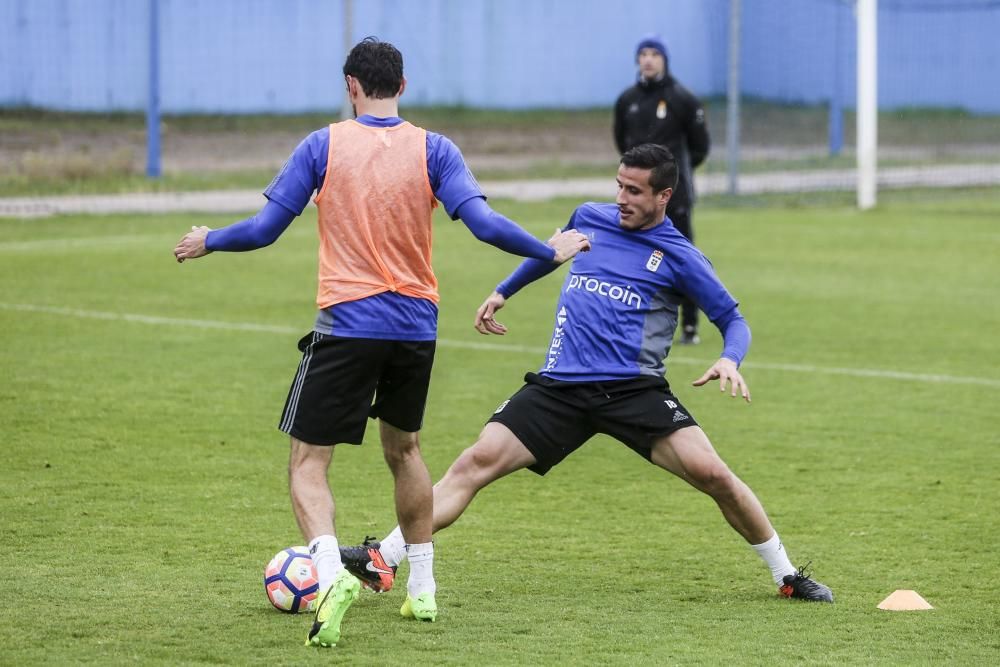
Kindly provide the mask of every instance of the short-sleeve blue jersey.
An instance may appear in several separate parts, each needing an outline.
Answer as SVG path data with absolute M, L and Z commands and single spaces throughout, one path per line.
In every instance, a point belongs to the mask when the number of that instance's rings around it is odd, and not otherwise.
M 390 291 L 367 298 L 338 304 L 319 311 L 315 326 L 316 331 L 348 337 L 410 340 L 433 340 L 436 336 L 438 309 L 434 303 L 425 299 L 409 298 Z M 303 140 L 264 192 L 265 196 L 297 215 L 302 213 L 313 194 L 321 188 L 326 177 L 330 132 L 328 126 L 312 133 Z M 457 146 L 445 136 L 427 131 L 427 172 L 433 192 L 451 218 L 456 219 L 456 210 L 469 199 L 485 196 L 467 166 Z M 380 118 L 365 115 L 358 118 L 358 122 L 371 126 L 394 126 L 404 121 L 400 117 Z
M 561 381 L 607 381 L 633 378 L 644 375 L 663 376 L 665 372 L 664 360 L 669 352 L 677 322 L 681 294 L 688 295 L 722 331 L 735 321 L 746 331 L 746 341 L 737 345 L 734 361 L 740 362 L 749 342 L 749 331 L 737 309 L 738 304 L 719 280 L 707 258 L 668 221 L 646 230 L 629 231 L 621 227 L 619 209 L 615 204 L 585 203 L 574 211 L 568 226 L 590 237 L 592 248 L 574 258 L 564 282 L 556 309 L 555 329 L 540 374 Z

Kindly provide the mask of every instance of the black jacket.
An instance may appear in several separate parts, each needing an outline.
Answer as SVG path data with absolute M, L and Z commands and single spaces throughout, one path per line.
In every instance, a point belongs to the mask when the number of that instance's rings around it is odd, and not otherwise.
M 691 204 L 694 200 L 692 171 L 705 160 L 709 152 L 710 142 L 704 110 L 700 101 L 668 73 L 660 80 L 651 82 L 643 80 L 623 92 L 616 102 L 614 112 L 614 139 L 620 154 L 641 143 L 654 143 L 664 145 L 675 155 L 679 166 L 678 186 L 672 198 L 676 204 Z

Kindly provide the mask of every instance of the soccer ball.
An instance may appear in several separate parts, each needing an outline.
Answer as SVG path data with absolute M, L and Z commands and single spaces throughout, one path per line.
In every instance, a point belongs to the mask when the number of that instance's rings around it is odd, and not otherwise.
M 264 569 L 264 585 L 268 599 L 275 608 L 283 612 L 296 613 L 303 611 L 312 611 L 318 594 L 318 582 L 316 572 L 307 548 L 303 546 L 288 547 L 275 555 Z

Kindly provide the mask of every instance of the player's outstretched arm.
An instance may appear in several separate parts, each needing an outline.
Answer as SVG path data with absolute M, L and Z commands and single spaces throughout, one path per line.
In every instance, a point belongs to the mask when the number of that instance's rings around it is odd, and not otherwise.
M 589 238 L 571 228 L 564 230 L 557 228 L 547 244 L 554 252 L 552 259 L 546 260 L 528 258 L 523 261 L 514 272 L 498 285 L 496 289 L 478 309 L 474 325 L 477 331 L 485 335 L 489 334 L 504 335 L 508 329 L 494 319 L 495 312 L 504 306 L 506 300 L 525 286 L 551 273 L 562 263 L 573 257 L 581 251 L 590 250 Z
M 717 361 L 699 378 L 693 382 L 693 386 L 702 386 L 715 379 L 719 380 L 720 391 L 725 392 L 729 384 L 731 396 L 735 398 L 739 394 L 746 402 L 751 403 L 749 387 L 739 371 L 735 361 L 724 357 Z
M 504 296 L 495 290 L 477 310 L 474 327 L 483 335 L 493 334 L 498 335 L 504 335 L 507 331 L 506 326 L 495 320 L 495 313 L 505 305 L 506 300 Z
M 749 349 L 751 338 L 750 328 L 739 311 L 737 303 L 714 274 L 704 256 L 695 256 L 693 261 L 689 263 L 686 278 L 686 292 L 707 315 L 723 336 L 723 350 L 720 357 L 703 375 L 693 382 L 693 386 L 702 386 L 715 379 L 719 379 L 720 391 L 725 392 L 728 384 L 733 398 L 740 394 L 749 404 L 751 399 L 748 385 L 738 370 Z
M 703 386 L 712 380 L 719 379 L 720 392 L 725 392 L 728 384 L 732 398 L 741 395 L 748 404 L 751 400 L 749 386 L 739 371 L 739 366 L 749 350 L 751 335 L 749 327 L 732 300 L 732 306 L 720 315 L 713 309 L 708 311 L 713 322 L 719 329 L 723 336 L 724 348 L 720 358 L 699 378 L 693 382 L 693 386 Z M 702 303 L 712 303 L 704 299 Z M 731 300 L 728 293 L 722 292 Z
M 552 237 L 547 241 L 547 245 L 551 247 L 555 251 L 552 261 L 557 264 L 561 264 L 576 256 L 580 252 L 585 252 L 590 250 L 590 241 L 585 235 L 574 229 L 563 230 L 557 227 Z
M 192 226 L 191 231 L 184 235 L 176 245 L 174 249 L 174 255 L 178 263 L 182 263 L 187 259 L 192 259 L 204 256 L 210 252 L 205 245 L 205 240 L 211 229 L 206 226 Z
M 478 240 L 485 242 L 509 253 L 525 257 L 561 263 L 571 258 L 582 250 L 589 249 L 589 239 L 573 229 L 553 237 L 546 243 L 541 242 L 513 221 L 493 210 L 482 197 L 474 197 L 460 204 L 456 212 L 458 216 Z
M 251 217 L 228 226 L 215 230 L 205 227 L 194 227 L 175 245 L 174 254 L 178 262 L 203 256 L 215 250 L 237 252 L 253 250 L 270 245 L 280 236 L 296 216 L 294 212 L 270 199 L 258 213 Z

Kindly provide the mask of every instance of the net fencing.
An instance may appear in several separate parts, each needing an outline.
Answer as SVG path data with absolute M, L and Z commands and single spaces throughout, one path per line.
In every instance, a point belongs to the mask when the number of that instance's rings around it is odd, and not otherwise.
M 696 177 L 702 195 L 728 191 L 726 92 L 731 0 L 669 0 L 625 12 L 602 0 L 383 0 L 318 2 L 314 0 L 0 0 L 0 180 L 17 171 L 22 179 L 103 159 L 140 174 L 147 160 L 144 112 L 150 99 L 151 7 L 159 10 L 157 50 L 165 171 L 277 169 L 306 130 L 340 116 L 344 96 L 339 80 L 347 32 L 357 39 L 371 33 L 398 44 L 405 55 L 409 82 L 402 107 L 415 120 L 456 140 L 481 178 L 505 180 L 520 178 L 605 182 L 618 159 L 611 138 L 611 103 L 635 76 L 635 43 L 642 34 L 658 30 L 668 42 L 672 72 L 706 102 L 714 149 Z M 879 187 L 967 187 L 1000 183 L 1000 0 L 878 0 Z M 854 0 L 742 0 L 738 50 L 740 96 L 738 181 L 740 193 L 852 191 L 855 187 L 856 22 Z M 306 114 L 301 124 L 246 120 L 246 114 Z M 581 194 L 603 195 L 598 186 L 584 184 Z M 577 195 L 564 184 L 548 191 Z
M 1000 26 L 1000 2 L 993 0 L 880 0 L 878 7 L 878 139 L 879 187 L 962 187 L 1000 184 L 1000 115 L 990 81 L 996 79 L 1000 59 L 989 35 Z M 740 192 L 851 189 L 856 186 L 855 165 L 857 51 L 855 5 L 852 0 L 804 0 L 794 3 L 771 3 L 766 0 L 743 0 L 743 17 L 751 17 L 742 29 L 741 68 L 744 95 L 740 120 Z M 721 176 L 727 157 L 723 150 L 716 152 L 706 170 L 704 191 L 725 191 Z M 725 128 L 725 104 L 721 99 L 713 107 L 715 128 Z

